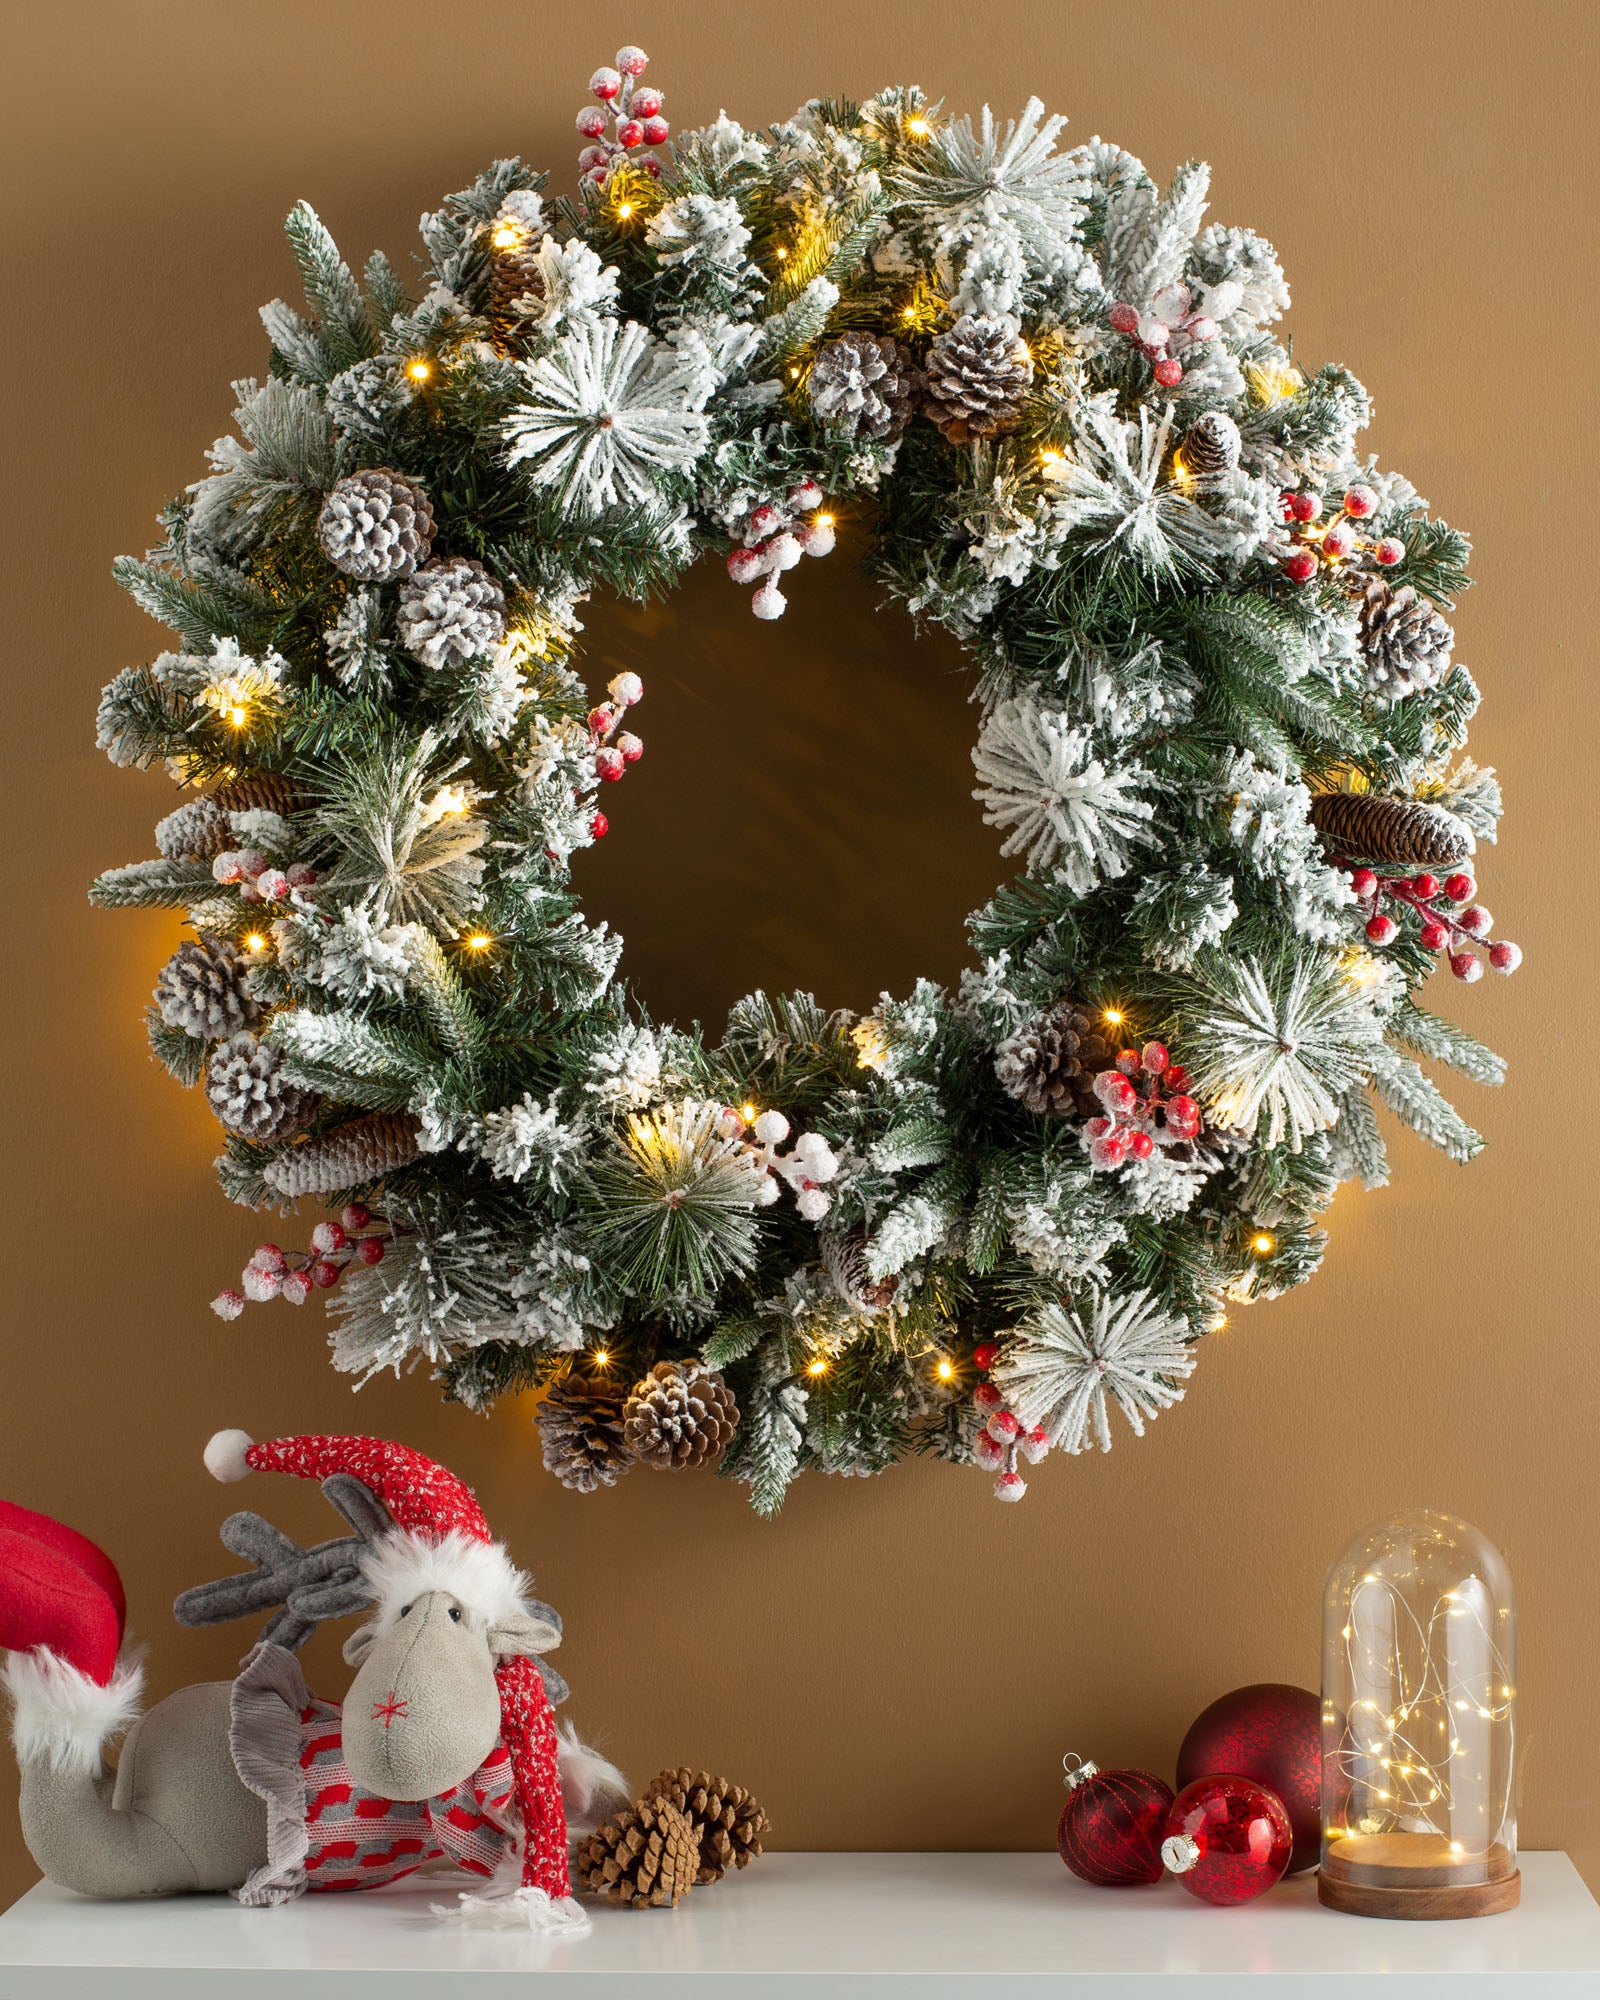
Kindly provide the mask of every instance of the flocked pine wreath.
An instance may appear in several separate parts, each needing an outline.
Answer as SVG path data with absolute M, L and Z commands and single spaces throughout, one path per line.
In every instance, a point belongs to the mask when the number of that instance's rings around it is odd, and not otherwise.
M 914 89 L 806 107 L 762 135 L 722 119 L 674 144 L 635 49 L 593 79 L 578 192 L 555 200 L 519 160 L 502 161 L 424 220 L 419 297 L 378 254 L 358 282 L 308 206 L 288 220 L 309 309 L 264 308 L 272 355 L 202 477 L 166 510 L 162 546 L 117 573 L 180 644 L 110 684 L 98 740 L 118 765 L 164 763 L 183 791 L 148 860 L 100 877 L 97 901 L 184 908 L 193 933 L 162 970 L 148 1024 L 155 1053 L 227 1128 L 219 1178 L 242 1204 L 328 1203 L 305 1253 L 264 1246 L 218 1312 L 330 1288 L 334 1364 L 357 1375 L 424 1362 L 468 1405 L 536 1387 L 545 1462 L 572 1486 L 716 1458 L 771 1510 L 798 1469 L 875 1473 L 912 1448 L 990 1467 L 1005 1498 L 1024 1490 L 1017 1461 L 1108 1442 L 1113 1403 L 1135 1428 L 1177 1398 L 1228 1302 L 1275 1295 L 1312 1274 L 1325 1244 L 1317 1219 L 1341 1180 L 1386 1178 L 1374 1099 L 1459 1161 L 1481 1145 L 1415 1059 L 1498 1083 L 1500 1059 L 1416 1001 L 1441 952 L 1462 981 L 1518 961 L 1477 902 L 1468 859 L 1500 813 L 1494 776 L 1458 756 L 1478 695 L 1442 615 L 1465 582 L 1466 540 L 1355 447 L 1369 398 L 1342 367 L 1302 368 L 1273 331 L 1289 300 L 1274 251 L 1249 231 L 1203 223 L 1208 171 L 1191 163 L 1163 194 L 1132 156 L 1099 140 L 1067 152 L 1037 101 L 1014 124 L 946 119 Z M 798 994 L 740 999 L 719 1044 L 648 1020 L 616 977 L 622 940 L 586 921 L 568 876 L 640 746 L 631 673 L 592 699 L 577 668 L 584 597 L 661 591 L 708 553 L 775 618 L 785 572 L 830 550 L 840 510 L 871 526 L 871 571 L 893 598 L 962 639 L 977 670 L 976 797 L 1019 868 L 969 922 L 975 963 L 954 994 L 927 982 L 856 1019 Z

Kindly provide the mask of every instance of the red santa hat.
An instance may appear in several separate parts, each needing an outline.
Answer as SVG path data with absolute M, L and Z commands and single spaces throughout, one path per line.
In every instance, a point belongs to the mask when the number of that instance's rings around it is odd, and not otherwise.
M 533 1616 L 548 1627 L 552 1646 L 560 1637 L 547 1608 L 530 1600 L 530 1581 L 494 1538 L 473 1491 L 451 1471 L 406 1446 L 368 1437 L 303 1435 L 256 1443 L 240 1430 L 214 1434 L 204 1453 L 206 1468 L 221 1481 L 238 1481 L 252 1471 L 279 1472 L 319 1481 L 339 1472 L 355 1477 L 383 1502 L 395 1522 L 395 1532 L 378 1537 L 362 1562 L 381 1619 L 429 1590 L 449 1592 L 494 1644 L 496 1627 Z M 570 1896 L 565 1815 L 557 1765 L 557 1737 L 549 1698 L 535 1662 L 522 1650 L 508 1650 L 496 1666 L 503 1740 L 511 1757 L 517 1802 L 523 1825 L 522 1885 L 558 1901 Z

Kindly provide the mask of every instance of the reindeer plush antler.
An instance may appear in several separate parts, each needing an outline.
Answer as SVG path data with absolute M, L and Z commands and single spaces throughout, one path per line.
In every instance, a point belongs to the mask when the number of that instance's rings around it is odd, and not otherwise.
M 180 1624 L 191 1628 L 225 1623 L 272 1606 L 280 1607 L 264 1628 L 259 1639 L 297 1653 L 322 1621 L 358 1614 L 373 1602 L 373 1592 L 363 1573 L 362 1560 L 374 1543 L 394 1527 L 393 1517 L 369 1487 L 348 1473 L 335 1473 L 321 1481 L 321 1490 L 355 1532 L 305 1549 L 253 1511 L 240 1511 L 228 1517 L 219 1533 L 225 1548 L 254 1562 L 255 1570 L 218 1579 L 184 1591 L 175 1601 L 174 1614 Z

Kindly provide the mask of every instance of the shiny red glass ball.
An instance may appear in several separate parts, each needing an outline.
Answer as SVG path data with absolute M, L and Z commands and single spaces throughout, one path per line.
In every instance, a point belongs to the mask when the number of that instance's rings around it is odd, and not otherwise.
M 1316 1865 L 1320 1854 L 1321 1704 L 1318 1695 L 1292 1685 L 1269 1683 L 1239 1688 L 1211 1703 L 1192 1724 L 1179 1749 L 1176 1778 L 1180 1790 L 1202 1777 L 1233 1774 L 1252 1779 L 1273 1793 L 1287 1812 L 1294 1836 L 1290 1873 Z
M 1126 1769 L 1103 1771 L 1089 1763 L 1074 1774 L 1058 1824 L 1057 1845 L 1066 1867 L 1085 1881 L 1105 1887 L 1159 1882 L 1163 1871 L 1160 1846 L 1174 1792 L 1163 1780 L 1143 1771 Z
M 1202 1778 L 1181 1791 L 1168 1813 L 1161 1850 L 1162 1859 L 1192 1895 L 1216 1906 L 1234 1905 L 1253 1899 L 1278 1882 L 1287 1870 L 1293 1838 L 1288 1815 L 1275 1795 L 1254 1781 L 1236 1776 Z

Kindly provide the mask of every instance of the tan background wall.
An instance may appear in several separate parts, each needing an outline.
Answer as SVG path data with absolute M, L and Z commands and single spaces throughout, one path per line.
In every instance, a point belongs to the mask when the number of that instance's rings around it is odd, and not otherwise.
M 367 1427 L 430 1448 L 477 1483 L 492 1518 L 566 1615 L 574 1714 L 641 1777 L 666 1758 L 702 1759 L 753 1784 L 792 1846 L 1047 1846 L 1064 1749 L 1168 1768 L 1188 1718 L 1218 1691 L 1258 1677 L 1315 1682 L 1319 1577 L 1347 1536 L 1402 1503 L 1459 1510 L 1502 1543 L 1521 1591 L 1527 1844 L 1571 1847 L 1600 1887 L 1596 1550 L 1591 892 L 1593 832 L 1593 275 L 1592 14 L 1552 0 L 1293 10 L 1259 4 L 695 5 L 129 4 L 18 9 L 7 32 L 6 599 L 6 1172 L 0 1491 L 73 1520 L 122 1562 L 158 1689 L 227 1671 L 244 1634 L 176 1635 L 165 1608 L 175 1588 L 216 1572 L 224 1497 L 198 1462 L 209 1431 Z M 541 1474 L 525 1409 L 482 1420 L 440 1406 L 424 1381 L 374 1384 L 357 1403 L 322 1363 L 316 1310 L 267 1309 L 224 1329 L 204 1307 L 260 1233 L 209 1182 L 210 1120 L 145 1059 L 138 1016 L 171 932 L 162 917 L 91 913 L 82 890 L 93 870 L 147 853 L 164 781 L 112 772 L 91 745 L 96 690 L 160 640 L 106 575 L 228 422 L 227 381 L 265 365 L 255 306 L 293 283 L 277 224 L 294 197 L 311 197 L 350 253 L 409 254 L 417 212 L 511 150 L 570 175 L 582 82 L 622 39 L 643 40 L 680 126 L 727 108 L 749 125 L 783 116 L 804 96 L 916 79 L 959 109 L 1018 108 L 1030 91 L 1139 153 L 1161 179 L 1192 152 L 1215 162 L 1213 213 L 1274 239 L 1295 287 L 1297 353 L 1352 364 L 1376 394 L 1374 444 L 1480 546 L 1458 645 L 1489 694 L 1473 751 L 1501 768 L 1513 804 L 1505 840 L 1482 860 L 1486 899 L 1529 955 L 1520 977 L 1439 998 L 1515 1059 L 1505 1093 L 1464 1091 L 1492 1149 L 1465 1173 L 1403 1140 L 1390 1192 L 1340 1197 L 1326 1271 L 1293 1299 L 1244 1313 L 1209 1347 L 1187 1403 L 1107 1458 L 1047 1463 L 1020 1508 L 995 1507 L 982 1475 L 918 1466 L 869 1483 L 806 1480 L 771 1527 L 720 1482 L 639 1474 L 594 1500 L 567 1495 Z M 966 794 L 967 714 L 947 649 L 912 642 L 839 560 L 804 567 L 784 626 L 758 627 L 720 576 L 697 577 L 665 612 L 594 615 L 596 651 L 643 667 L 649 756 L 617 798 L 613 838 L 593 863 L 595 901 L 622 921 L 652 1000 L 713 1015 L 752 980 L 812 979 L 826 1000 L 869 1004 L 880 983 L 957 967 L 959 916 L 988 890 L 994 856 Z M 9 1809 L 10 1773 L 0 1776 L 0 1904 L 32 1879 Z M 314 1491 L 249 1496 L 297 1531 L 327 1531 Z M 312 1663 L 335 1693 L 340 1669 L 326 1645 Z

